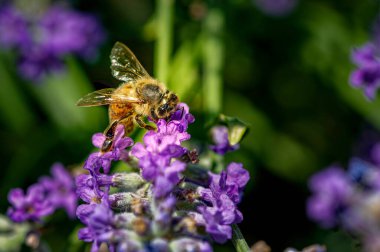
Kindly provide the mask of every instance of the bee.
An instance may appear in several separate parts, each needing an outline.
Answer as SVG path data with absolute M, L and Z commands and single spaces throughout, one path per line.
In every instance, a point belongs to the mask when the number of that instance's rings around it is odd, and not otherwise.
M 85 107 L 94 106 L 109 105 L 108 109 L 109 125 L 104 132 L 106 138 L 101 148 L 102 153 L 110 150 L 112 146 L 115 130 L 117 125 L 122 124 L 124 127 L 126 135 L 133 131 L 135 124 L 148 130 L 154 130 L 154 127 L 145 123 L 143 118 L 149 117 L 154 121 L 161 119 L 167 119 L 175 110 L 179 101 L 177 95 L 166 89 L 165 85 L 157 80 L 151 77 L 143 67 L 133 53 L 127 46 L 120 42 L 116 42 L 112 49 L 110 54 L 111 66 L 110 66 L 113 77 L 124 82 L 116 88 L 108 88 L 95 91 L 86 95 L 77 101 L 77 105 Z

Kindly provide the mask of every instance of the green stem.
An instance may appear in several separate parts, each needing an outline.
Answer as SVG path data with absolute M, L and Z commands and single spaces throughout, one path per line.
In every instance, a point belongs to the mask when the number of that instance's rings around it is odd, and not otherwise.
M 205 20 L 204 27 L 203 59 L 204 63 L 203 95 L 204 107 L 205 112 L 210 115 L 215 115 L 221 112 L 222 106 L 222 73 L 224 54 L 224 44 L 222 38 L 222 33 L 224 26 L 224 16 L 220 9 L 214 8 L 210 9 L 209 13 Z
M 250 252 L 250 249 L 243 236 L 237 224 L 233 224 L 232 227 L 233 232 L 232 241 L 235 248 L 237 252 Z
M 172 42 L 173 19 L 174 5 L 174 0 L 157 0 L 157 39 L 155 51 L 155 58 L 154 67 L 155 77 L 162 82 L 166 83 L 168 79 L 168 74 Z

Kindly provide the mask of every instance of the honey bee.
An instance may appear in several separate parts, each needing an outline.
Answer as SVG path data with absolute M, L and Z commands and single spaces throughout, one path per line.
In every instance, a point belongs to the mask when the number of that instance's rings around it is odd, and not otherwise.
M 112 146 L 115 130 L 117 125 L 122 124 L 125 129 L 125 135 L 129 134 L 134 128 L 135 123 L 141 127 L 150 130 L 155 130 L 153 126 L 149 125 L 144 122 L 144 117 L 149 117 L 155 121 L 168 118 L 175 110 L 179 101 L 177 95 L 166 89 L 164 84 L 153 78 L 149 75 L 129 48 L 122 43 L 116 42 L 112 49 L 110 54 L 111 66 L 110 66 L 113 77 L 124 82 L 117 88 L 108 88 L 95 91 L 84 96 L 76 104 L 84 107 L 93 106 L 108 105 L 109 125 L 104 132 L 106 138 L 101 148 L 102 153 L 110 150 Z

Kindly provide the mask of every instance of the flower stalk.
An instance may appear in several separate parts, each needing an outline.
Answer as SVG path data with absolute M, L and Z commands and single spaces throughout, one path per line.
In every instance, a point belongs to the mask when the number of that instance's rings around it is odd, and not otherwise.
M 157 38 L 155 52 L 155 61 L 154 67 L 155 77 L 161 81 L 167 84 L 168 77 L 168 73 L 170 61 L 170 56 L 172 45 L 172 36 L 173 20 L 174 4 L 174 0 L 157 0 L 157 34 Z
M 233 232 L 232 241 L 235 248 L 237 252 L 249 252 L 250 250 L 250 249 L 241 232 L 237 224 L 233 224 L 232 227 Z
M 204 110 L 208 115 L 216 115 L 221 112 L 222 104 L 222 73 L 224 53 L 224 46 L 222 38 L 222 33 L 224 26 L 224 18 L 220 9 L 216 8 L 211 8 L 204 22 L 204 39 L 202 52 L 204 64 L 203 92 Z

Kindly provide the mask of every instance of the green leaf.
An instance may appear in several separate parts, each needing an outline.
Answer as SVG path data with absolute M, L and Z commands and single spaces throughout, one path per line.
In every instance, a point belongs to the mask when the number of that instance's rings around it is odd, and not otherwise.
M 233 117 L 231 117 L 221 114 L 218 119 L 219 123 L 226 125 L 228 129 L 228 138 L 231 145 L 233 145 L 237 144 L 241 142 L 248 132 L 249 128 L 248 125 L 243 122 L 237 118 Z

